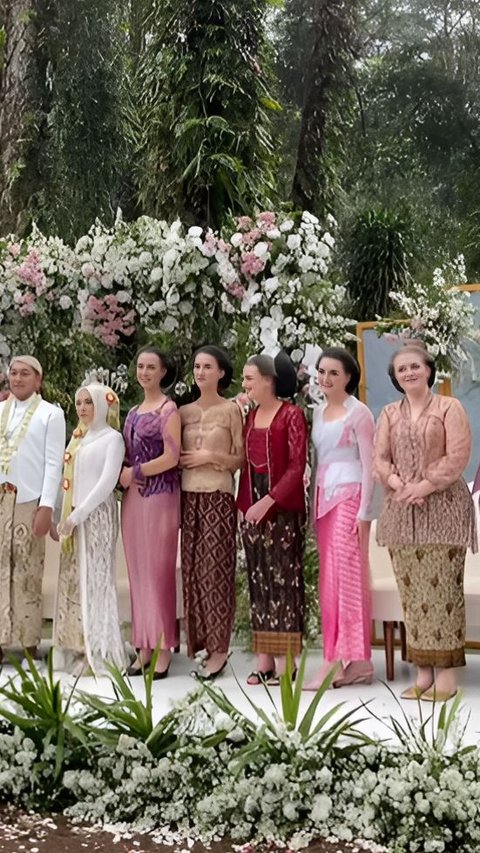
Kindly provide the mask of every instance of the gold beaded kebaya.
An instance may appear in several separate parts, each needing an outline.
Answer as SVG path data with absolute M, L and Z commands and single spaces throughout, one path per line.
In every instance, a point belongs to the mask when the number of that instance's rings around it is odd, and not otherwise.
M 61 522 L 66 521 L 73 509 L 73 489 L 75 458 L 77 452 L 81 445 L 84 438 L 88 432 L 88 428 L 80 422 L 74 430 L 64 455 L 63 488 L 64 494 L 62 506 Z M 107 406 L 105 425 L 117 430 L 120 429 L 119 400 L 116 394 L 109 388 L 98 383 L 94 386 L 97 392 L 102 389 Z M 74 542 L 73 532 L 68 536 L 62 537 L 62 549 L 63 553 L 69 553 L 73 550 Z M 91 391 L 93 385 L 87 385 L 84 390 Z M 75 396 L 84 388 L 79 388 Z M 94 408 L 98 408 L 98 402 L 96 407 L 94 402 Z

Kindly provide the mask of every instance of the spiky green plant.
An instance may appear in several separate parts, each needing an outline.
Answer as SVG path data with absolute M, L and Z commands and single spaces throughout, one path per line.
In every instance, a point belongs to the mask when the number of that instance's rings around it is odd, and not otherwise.
M 144 701 L 136 697 L 128 681 L 119 668 L 112 664 L 106 663 L 115 697 L 112 701 L 93 694 L 82 692 L 80 696 L 82 702 L 89 712 L 87 721 L 91 740 L 114 748 L 122 734 L 143 741 L 155 756 L 159 756 L 173 748 L 177 739 L 175 733 L 175 712 L 166 715 L 155 725 L 153 717 L 153 704 L 152 687 L 155 665 L 158 655 L 158 649 L 152 656 L 150 665 L 143 672 L 145 695 Z
M 19 660 L 12 656 L 8 656 L 8 660 L 15 670 L 15 675 L 0 687 L 0 716 L 19 729 L 33 741 L 40 757 L 50 745 L 55 747 L 54 782 L 60 780 L 67 761 L 71 765 L 74 752 L 79 763 L 84 760 L 89 747 L 87 733 L 83 723 L 83 715 L 80 711 L 75 714 L 71 713 L 71 705 L 75 690 L 76 682 L 68 694 L 64 695 L 60 682 L 54 679 L 52 650 L 47 657 L 47 668 L 45 676 L 38 670 L 31 656 L 26 652 L 28 668 L 24 669 Z

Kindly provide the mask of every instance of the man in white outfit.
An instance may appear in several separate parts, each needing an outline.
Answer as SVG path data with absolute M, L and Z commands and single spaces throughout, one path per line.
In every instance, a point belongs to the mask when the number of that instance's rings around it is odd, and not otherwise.
M 65 419 L 62 409 L 43 400 L 40 393 L 43 372 L 39 361 L 31 356 L 17 356 L 11 361 L 8 374 L 10 393 L 8 399 L 0 403 L 0 661 L 3 646 L 19 646 L 28 650 L 33 657 L 41 637 L 42 617 L 42 583 L 45 553 L 45 535 L 49 532 L 61 478 L 65 443 Z

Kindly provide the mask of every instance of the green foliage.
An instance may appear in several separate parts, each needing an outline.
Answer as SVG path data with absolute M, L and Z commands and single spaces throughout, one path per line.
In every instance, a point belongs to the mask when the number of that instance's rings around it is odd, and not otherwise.
M 386 316 L 391 310 L 392 306 L 389 297 L 390 292 L 405 289 L 409 279 L 408 261 L 411 256 L 412 232 L 408 220 L 401 214 L 393 211 L 378 209 L 370 209 L 361 214 L 354 223 L 349 236 L 345 241 L 344 254 L 348 278 L 348 292 L 352 302 L 353 314 L 361 321 L 373 319 L 377 316 Z
M 88 721 L 91 739 L 114 748 L 123 734 L 144 742 L 153 755 L 159 757 L 174 747 L 176 741 L 175 730 L 175 715 L 171 713 L 165 716 L 155 725 L 153 721 L 153 706 L 152 687 L 155 665 L 158 655 L 158 649 L 152 656 L 150 666 L 142 673 L 145 691 L 145 701 L 138 699 L 119 669 L 110 663 L 107 667 L 115 696 L 115 700 L 105 700 L 95 694 L 82 693 L 81 698 L 84 705 L 89 710 Z
M 52 785 L 58 784 L 66 766 L 85 761 L 88 746 L 86 732 L 79 719 L 74 719 L 70 712 L 75 687 L 65 700 L 60 682 L 55 680 L 53 674 L 53 655 L 50 651 L 47 661 L 47 672 L 45 678 L 38 670 L 30 655 L 26 653 L 28 669 L 24 669 L 16 658 L 10 656 L 9 663 L 15 668 L 16 676 L 0 687 L 0 697 L 10 705 L 1 704 L 0 712 L 1 716 L 28 736 L 34 743 L 40 757 L 51 745 L 54 750 L 54 767 Z M 37 772 L 40 777 L 43 768 L 41 762 Z
M 425 716 L 423 707 L 419 696 L 418 703 L 419 725 L 407 714 L 394 692 L 386 685 L 399 708 L 401 712 L 400 719 L 392 716 L 386 724 L 403 749 L 415 758 L 427 755 L 436 755 L 439 759 L 451 750 L 452 740 L 457 746 L 457 757 L 467 755 L 475 750 L 476 746 L 459 746 L 463 740 L 468 720 L 464 722 L 463 726 L 459 727 L 459 720 L 462 703 L 462 695 L 459 691 L 451 702 L 433 703 L 431 712 Z M 376 719 L 380 720 L 370 708 L 369 711 Z
M 478 63 L 480 6 L 477 2 L 442 3 L 435 0 L 427 5 L 417 0 L 402 3 L 396 0 L 379 3 L 374 0 L 363 0 L 361 29 L 364 60 L 357 70 L 357 117 L 347 140 L 350 154 L 343 184 L 345 196 L 340 200 L 348 218 L 352 212 L 379 206 L 409 211 L 419 251 L 414 272 L 417 278 L 424 278 L 426 265 L 432 267 L 461 252 L 465 255 L 470 281 L 480 272 L 478 197 L 480 190 L 478 160 L 480 124 L 480 67 Z
M 156 0 L 146 24 L 148 31 L 145 50 L 139 61 L 135 87 L 135 106 L 132 110 L 133 132 L 137 147 L 136 169 L 140 202 L 147 213 L 171 218 L 173 211 L 189 222 L 219 227 L 228 213 L 249 213 L 254 205 L 263 206 L 272 196 L 274 189 L 273 168 L 275 163 L 269 113 L 278 110 L 278 104 L 270 93 L 270 70 L 264 30 L 265 0 L 245 0 L 241 4 L 223 0 Z
M 125 48 L 122 27 L 122 4 L 115 0 L 103 0 L 100 5 L 94 0 L 68 0 L 55 4 L 45 49 L 49 56 L 51 93 L 46 116 L 48 132 L 43 166 L 48 197 L 38 197 L 32 209 L 41 228 L 46 227 L 65 238 L 73 239 L 88 229 L 97 217 L 110 221 L 120 196 L 120 185 L 125 169 L 126 149 L 125 144 L 123 94 L 125 66 Z

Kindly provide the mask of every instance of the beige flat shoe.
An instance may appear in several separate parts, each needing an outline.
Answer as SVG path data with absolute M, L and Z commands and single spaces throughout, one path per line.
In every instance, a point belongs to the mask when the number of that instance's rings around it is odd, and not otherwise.
M 421 697 L 422 701 L 441 703 L 443 703 L 455 697 L 457 693 L 457 689 L 452 693 L 445 691 L 441 691 L 437 690 L 433 687 L 422 693 Z

